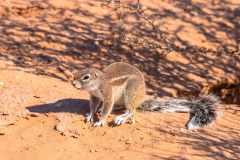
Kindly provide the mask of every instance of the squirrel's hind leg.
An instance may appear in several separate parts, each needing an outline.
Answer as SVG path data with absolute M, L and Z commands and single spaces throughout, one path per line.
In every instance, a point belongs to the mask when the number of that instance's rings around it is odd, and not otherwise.
M 145 90 L 145 84 L 137 79 L 133 78 L 129 80 L 127 86 L 126 85 L 126 90 L 124 94 L 124 99 L 126 110 L 126 112 L 125 113 L 118 116 L 114 119 L 113 123 L 116 125 L 120 125 L 124 123 L 127 120 L 132 117 L 134 117 L 134 114 L 136 109 L 142 102 L 144 98 L 146 93 Z

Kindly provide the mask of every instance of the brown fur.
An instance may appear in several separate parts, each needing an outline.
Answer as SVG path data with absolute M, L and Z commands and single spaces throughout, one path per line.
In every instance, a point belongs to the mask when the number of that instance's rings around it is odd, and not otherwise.
M 76 88 L 80 88 L 76 85 L 82 86 L 81 87 L 89 92 L 91 96 L 90 103 L 90 109 L 91 111 L 90 116 L 86 120 L 92 122 L 91 114 L 96 114 L 97 110 L 96 108 L 99 108 L 99 103 L 102 102 L 103 104 L 101 108 L 101 114 L 99 122 L 95 122 L 95 126 L 104 125 L 105 120 L 112 110 L 114 104 L 124 104 L 127 110 L 125 114 L 118 117 L 117 124 L 122 124 L 128 118 L 134 114 L 136 108 L 144 101 L 146 94 L 146 88 L 143 75 L 140 70 L 133 66 L 132 65 L 120 62 L 118 62 L 110 65 L 105 68 L 101 71 L 93 68 L 84 69 L 79 71 L 75 76 L 75 80 L 73 83 Z

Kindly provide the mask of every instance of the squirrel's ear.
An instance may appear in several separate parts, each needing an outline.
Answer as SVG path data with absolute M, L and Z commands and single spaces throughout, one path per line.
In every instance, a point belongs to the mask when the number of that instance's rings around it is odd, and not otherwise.
M 96 72 L 95 74 L 94 72 L 94 77 L 97 78 L 101 77 L 102 73 L 100 72 Z

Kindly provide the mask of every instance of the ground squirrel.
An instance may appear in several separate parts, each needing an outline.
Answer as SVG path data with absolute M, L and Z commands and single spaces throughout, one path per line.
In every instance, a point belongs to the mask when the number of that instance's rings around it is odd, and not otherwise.
M 194 100 L 178 99 L 170 99 L 166 100 L 162 99 L 150 99 L 146 100 L 146 87 L 143 75 L 141 71 L 132 65 L 125 63 L 120 62 L 116 62 L 108 66 L 101 71 L 97 69 L 93 68 L 88 68 L 80 70 L 75 76 L 75 80 L 73 82 L 74 87 L 78 89 L 83 89 L 88 91 L 90 95 L 90 113 L 88 113 L 85 120 L 89 123 L 93 123 L 95 127 L 104 125 L 106 119 L 111 112 L 115 104 L 122 104 L 125 106 L 126 112 L 116 117 L 113 122 L 115 125 L 119 125 L 123 124 L 126 120 L 133 116 L 136 109 L 141 110 L 149 111 L 170 112 L 190 112 L 190 119 L 187 124 L 187 128 L 191 130 L 196 130 L 201 128 L 214 122 L 218 114 L 218 110 L 221 104 L 219 98 L 213 95 L 206 95 Z M 100 117 L 98 121 L 94 122 L 94 115 L 99 111 L 101 112 Z

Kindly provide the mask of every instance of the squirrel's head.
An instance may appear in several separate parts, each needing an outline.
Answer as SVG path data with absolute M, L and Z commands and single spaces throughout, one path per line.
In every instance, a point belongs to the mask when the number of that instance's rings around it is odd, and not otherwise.
M 103 72 L 100 71 L 100 70 L 92 68 L 86 68 L 88 69 L 84 69 L 80 70 L 75 74 L 73 83 L 72 83 L 75 88 L 79 89 L 92 90 L 96 90 L 94 89 L 98 88 L 99 84 L 99 77 L 102 76 Z

